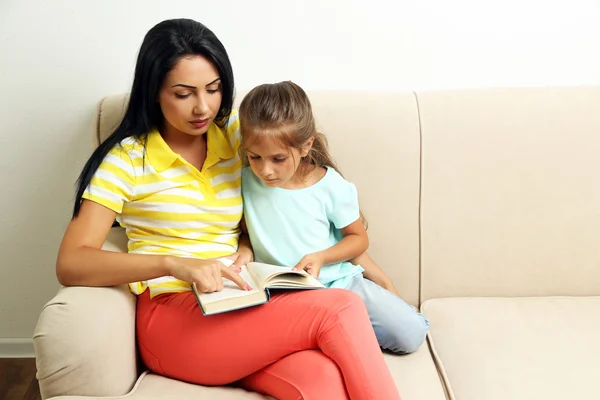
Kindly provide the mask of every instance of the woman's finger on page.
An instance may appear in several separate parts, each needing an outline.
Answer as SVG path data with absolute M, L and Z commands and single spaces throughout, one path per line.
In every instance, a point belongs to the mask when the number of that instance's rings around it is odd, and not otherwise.
M 246 290 L 252 290 L 252 287 L 237 273 L 230 268 L 226 267 L 222 267 L 221 272 L 222 276 L 228 279 L 229 279 L 239 286 L 241 289 Z
M 215 291 L 221 291 L 223 288 L 223 279 L 221 273 L 221 269 L 219 268 L 214 268 L 213 271 L 213 278 L 215 279 L 215 283 L 216 287 Z

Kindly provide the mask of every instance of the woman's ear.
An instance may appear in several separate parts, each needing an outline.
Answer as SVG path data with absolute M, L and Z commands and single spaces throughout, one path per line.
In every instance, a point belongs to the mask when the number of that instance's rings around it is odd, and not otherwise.
M 302 158 L 303 157 L 307 156 L 311 149 L 314 143 L 315 137 L 313 136 L 306 141 L 302 147 L 301 154 Z

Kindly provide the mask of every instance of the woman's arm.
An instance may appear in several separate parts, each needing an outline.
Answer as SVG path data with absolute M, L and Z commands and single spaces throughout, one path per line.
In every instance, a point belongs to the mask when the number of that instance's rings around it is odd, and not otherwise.
M 100 250 L 116 216 L 115 212 L 97 203 L 87 200 L 83 200 L 79 215 L 70 222 L 67 228 L 60 247 L 56 267 L 57 276 L 60 283 L 65 286 L 111 286 L 152 279 L 163 276 L 172 276 L 187 282 L 196 282 L 200 290 L 209 292 L 222 289 L 222 275 L 234 281 L 242 288 L 249 287 L 233 269 L 226 267 L 218 260 L 202 260 L 162 255 L 140 255 Z
M 57 274 L 59 282 L 66 286 L 110 286 L 151 279 L 169 274 L 166 257 L 159 255 L 134 255 L 123 253 L 105 251 L 101 249 L 116 216 L 115 212 L 103 206 L 88 200 L 83 200 L 79 215 L 70 222 L 67 228 L 60 247 L 57 262 Z
M 320 270 L 323 265 L 346 261 L 353 259 L 366 251 L 369 244 L 368 236 L 364 227 L 361 218 L 342 229 L 343 238 L 335 245 L 325 250 L 304 256 L 294 268 L 296 270 L 305 270 L 315 277 L 318 277 Z

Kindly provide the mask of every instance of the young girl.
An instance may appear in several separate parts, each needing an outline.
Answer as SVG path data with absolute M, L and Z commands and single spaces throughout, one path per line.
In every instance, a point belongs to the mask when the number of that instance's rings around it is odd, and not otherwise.
M 395 353 L 411 353 L 423 343 L 428 327 L 428 320 L 395 294 L 389 279 L 365 252 L 368 246 L 368 237 L 360 214 L 356 188 L 341 176 L 328 152 L 325 137 L 316 131 L 310 102 L 305 92 L 293 82 L 282 82 L 275 84 L 264 84 L 253 89 L 243 100 L 240 107 L 240 119 L 243 150 L 250 165 L 242 170 L 242 187 L 245 220 L 256 260 L 307 271 L 328 287 L 348 289 L 358 294 L 364 301 L 380 346 Z M 366 276 L 383 283 L 381 287 Z

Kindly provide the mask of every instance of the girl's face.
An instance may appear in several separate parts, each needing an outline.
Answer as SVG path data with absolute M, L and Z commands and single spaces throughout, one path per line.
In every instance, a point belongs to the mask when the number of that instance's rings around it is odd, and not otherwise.
M 181 58 L 167 75 L 164 83 L 159 93 L 159 103 L 165 119 L 165 135 L 186 135 L 199 136 L 205 134 L 220 109 L 222 94 L 220 77 L 214 65 L 202 56 Z
M 297 172 L 300 166 L 301 158 L 307 155 L 312 145 L 312 137 L 300 150 L 293 147 L 283 146 L 280 142 L 269 136 L 263 136 L 252 142 L 252 144 L 246 148 L 250 166 L 256 176 L 260 178 L 268 187 L 279 187 L 287 189 L 292 189 L 297 188 L 299 181 Z

